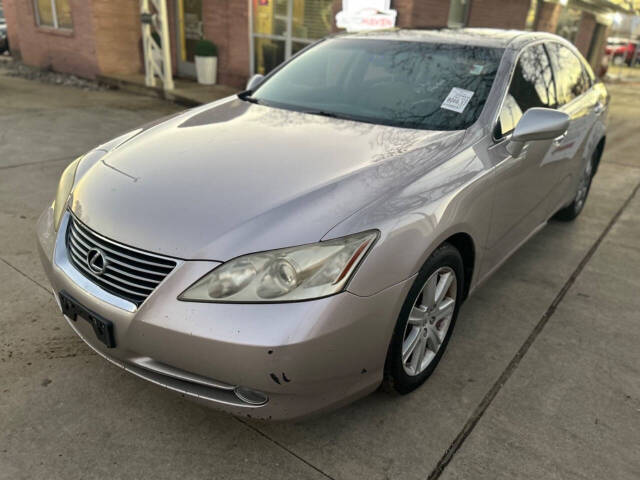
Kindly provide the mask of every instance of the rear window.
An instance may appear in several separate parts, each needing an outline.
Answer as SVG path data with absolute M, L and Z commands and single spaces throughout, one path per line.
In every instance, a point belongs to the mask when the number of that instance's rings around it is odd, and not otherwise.
M 256 101 L 277 107 L 394 126 L 435 130 L 455 130 L 466 129 L 477 120 L 489 94 L 504 49 L 464 45 L 373 39 L 340 39 L 325 40 L 291 61 L 262 84 L 252 96 Z

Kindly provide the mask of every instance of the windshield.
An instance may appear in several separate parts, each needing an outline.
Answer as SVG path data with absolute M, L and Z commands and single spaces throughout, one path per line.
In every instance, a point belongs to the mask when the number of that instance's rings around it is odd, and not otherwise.
M 253 101 L 276 107 L 387 125 L 434 130 L 457 130 L 466 129 L 477 120 L 491 88 L 503 49 L 454 44 L 443 44 L 408 41 L 339 38 L 324 41 L 295 58 L 271 76 L 251 95 Z

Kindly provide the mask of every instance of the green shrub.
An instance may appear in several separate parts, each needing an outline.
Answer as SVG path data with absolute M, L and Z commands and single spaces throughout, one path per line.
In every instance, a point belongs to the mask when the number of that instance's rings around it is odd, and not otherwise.
M 218 52 L 217 46 L 209 40 L 203 40 L 199 40 L 195 47 L 195 55 L 203 57 L 213 57 L 217 56 Z

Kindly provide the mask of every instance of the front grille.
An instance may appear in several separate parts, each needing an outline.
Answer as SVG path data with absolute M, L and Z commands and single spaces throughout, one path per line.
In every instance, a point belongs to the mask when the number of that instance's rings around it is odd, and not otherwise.
M 108 240 L 90 229 L 71 214 L 66 240 L 69 257 L 75 267 L 96 284 L 105 290 L 117 296 L 130 301 L 137 305 L 141 304 L 175 267 L 177 263 L 172 259 L 145 252 Z M 96 262 L 90 267 L 89 256 L 95 256 L 97 251 L 103 257 L 104 263 Z M 103 267 L 103 271 L 96 273 L 96 266 Z

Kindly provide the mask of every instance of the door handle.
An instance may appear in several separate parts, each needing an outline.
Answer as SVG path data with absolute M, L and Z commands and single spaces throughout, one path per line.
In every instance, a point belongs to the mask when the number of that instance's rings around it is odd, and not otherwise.
M 555 138 L 553 142 L 555 146 L 559 146 L 563 141 L 566 137 L 568 132 L 566 132 L 561 135 Z
M 594 105 L 593 110 L 593 112 L 596 114 L 600 114 L 604 109 L 604 105 L 600 102 L 598 102 Z

